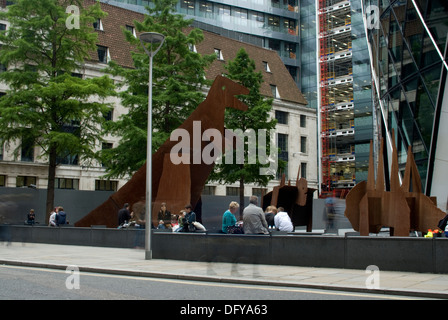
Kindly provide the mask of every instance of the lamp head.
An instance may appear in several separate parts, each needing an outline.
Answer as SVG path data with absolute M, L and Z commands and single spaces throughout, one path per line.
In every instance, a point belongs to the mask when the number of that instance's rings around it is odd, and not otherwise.
M 165 36 L 159 33 L 151 32 L 146 32 L 141 34 L 140 34 L 139 38 L 142 45 L 146 53 L 151 57 L 152 57 L 159 51 L 163 44 L 165 39 Z M 147 43 L 151 44 L 151 48 L 153 48 L 153 44 L 157 46 L 155 50 L 149 50 L 145 44 L 147 44 Z

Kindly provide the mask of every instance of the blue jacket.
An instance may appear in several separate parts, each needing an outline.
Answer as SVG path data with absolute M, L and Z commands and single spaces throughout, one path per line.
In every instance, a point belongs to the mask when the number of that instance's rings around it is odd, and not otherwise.
M 55 221 L 57 225 L 66 224 L 66 213 L 63 211 L 59 211 L 56 216 L 56 217 Z
M 237 221 L 236 217 L 229 211 L 231 210 L 227 210 L 223 215 L 222 224 L 222 231 L 225 233 L 227 233 L 227 228 L 230 226 L 235 226 L 235 225 Z

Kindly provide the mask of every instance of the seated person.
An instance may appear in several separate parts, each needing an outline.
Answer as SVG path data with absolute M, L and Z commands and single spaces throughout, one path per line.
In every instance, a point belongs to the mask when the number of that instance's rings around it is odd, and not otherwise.
M 249 201 L 249 205 L 244 209 L 243 214 L 243 226 L 245 234 L 269 234 L 268 227 L 265 217 L 265 215 L 261 207 L 258 206 L 258 196 L 251 196 Z
M 273 228 L 275 227 L 274 218 L 277 212 L 277 210 L 275 206 L 268 206 L 266 209 L 265 215 L 266 221 L 268 225 L 268 227 L 272 227 Z
M 222 225 L 222 232 L 227 233 L 242 233 L 242 229 L 242 228 L 236 225 L 237 224 L 237 220 L 235 216 L 234 215 L 238 209 L 240 205 L 236 202 L 232 201 L 229 205 L 229 209 L 223 214 Z M 237 229 L 241 232 L 235 232 L 235 229 Z
M 290 232 L 294 231 L 294 228 L 291 220 L 287 212 L 285 212 L 283 208 L 279 206 L 278 210 L 279 212 L 275 215 L 274 220 L 275 225 L 277 230 Z
M 27 215 L 27 219 L 26 223 L 29 225 L 34 225 L 35 221 L 35 214 L 34 209 L 31 209 L 29 213 Z

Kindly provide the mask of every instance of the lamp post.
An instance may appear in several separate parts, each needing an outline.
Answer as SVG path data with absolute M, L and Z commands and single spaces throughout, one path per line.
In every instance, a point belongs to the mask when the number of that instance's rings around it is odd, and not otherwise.
M 145 214 L 146 227 L 145 228 L 145 259 L 148 260 L 152 259 L 151 240 L 152 216 L 151 217 L 152 195 L 152 68 L 153 58 L 162 46 L 165 39 L 164 35 L 152 32 L 146 32 L 139 35 L 142 46 L 149 57 L 149 76 L 148 109 L 148 118 L 147 141 L 146 179 L 146 191 Z M 146 44 L 150 44 L 149 49 L 147 48 Z

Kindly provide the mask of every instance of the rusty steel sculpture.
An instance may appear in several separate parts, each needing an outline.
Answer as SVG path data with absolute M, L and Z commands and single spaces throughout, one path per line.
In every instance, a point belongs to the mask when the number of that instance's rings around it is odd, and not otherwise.
M 408 148 L 406 165 L 403 179 L 400 186 L 397 151 L 392 132 L 392 158 L 390 178 L 390 191 L 385 191 L 385 183 L 383 155 L 384 142 L 381 140 L 376 182 L 375 180 L 373 154 L 373 142 L 370 143 L 370 151 L 368 179 L 357 184 L 348 194 L 346 198 L 346 208 L 345 215 L 349 220 L 355 230 L 359 232 L 361 236 L 367 236 L 371 233 L 378 233 L 382 227 L 390 227 L 390 236 L 397 236 L 408 237 L 412 231 L 419 231 L 424 234 L 430 229 L 436 228 L 439 221 L 446 214 L 436 206 L 436 199 L 423 194 L 420 176 L 410 147 Z
M 173 151 L 173 147 L 179 142 L 168 139 L 152 156 L 152 223 L 157 227 L 157 214 L 162 202 L 169 204 L 169 210 L 173 213 L 177 213 L 189 203 L 194 207 L 198 204 L 205 183 L 214 167 L 214 163 L 204 162 L 200 156 L 200 162 L 195 155 L 202 154 L 203 148 L 213 142 L 217 150 L 223 150 L 226 144 L 224 138 L 219 141 L 201 141 L 198 146 L 191 138 L 189 148 L 183 148 L 182 152 L 187 151 L 190 161 L 186 163 L 173 164 L 171 160 L 171 153 L 176 152 L 177 158 L 179 150 Z M 221 137 L 225 137 L 224 118 L 226 108 L 234 108 L 246 112 L 247 106 L 236 98 L 237 95 L 248 95 L 248 89 L 222 76 L 217 76 L 214 81 L 205 100 L 198 106 L 179 128 L 183 129 L 192 135 L 194 122 L 200 121 L 201 137 L 206 129 L 216 129 L 221 133 Z M 122 188 L 116 192 L 105 202 L 74 224 L 78 227 L 89 227 L 93 225 L 104 225 L 108 227 L 117 227 L 118 223 L 117 214 L 118 210 L 123 207 L 124 203 L 129 203 L 137 219 L 144 220 L 146 165 L 143 165 Z
M 269 206 L 283 207 L 290 217 L 294 227 L 299 226 L 306 226 L 306 232 L 312 232 L 313 204 L 313 196 L 316 189 L 308 188 L 307 180 L 304 178 L 299 178 L 300 174 L 300 166 L 299 168 L 295 186 L 292 186 L 290 181 L 288 181 L 288 185 L 285 184 L 285 175 L 283 175 L 279 186 L 275 186 L 272 191 L 263 196 L 262 206 L 264 210 Z

